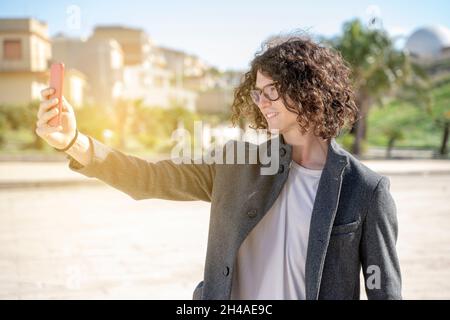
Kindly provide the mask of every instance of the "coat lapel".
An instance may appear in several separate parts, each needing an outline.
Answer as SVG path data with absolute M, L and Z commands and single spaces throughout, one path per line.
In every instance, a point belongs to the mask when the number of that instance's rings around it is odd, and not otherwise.
M 323 268 L 331 231 L 337 210 L 342 182 L 342 174 L 344 169 L 348 163 L 348 158 L 339 151 L 339 147 L 333 138 L 329 145 L 326 163 L 321 176 L 312 212 L 309 237 L 305 270 L 306 300 L 314 300 L 318 299 L 319 291 Z

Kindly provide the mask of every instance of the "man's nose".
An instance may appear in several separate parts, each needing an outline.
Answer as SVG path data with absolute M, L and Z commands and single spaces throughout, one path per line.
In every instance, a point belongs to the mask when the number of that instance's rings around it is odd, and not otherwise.
M 262 94 L 261 95 L 259 99 L 259 103 L 258 106 L 261 110 L 265 108 L 270 106 L 272 102 L 268 99 Z

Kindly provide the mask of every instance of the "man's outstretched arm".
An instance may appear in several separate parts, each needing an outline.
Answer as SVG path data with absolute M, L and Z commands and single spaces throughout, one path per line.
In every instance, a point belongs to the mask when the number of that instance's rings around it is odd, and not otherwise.
M 94 177 L 127 194 L 136 200 L 154 198 L 173 200 L 198 200 L 211 201 L 213 182 L 215 174 L 214 165 L 204 164 L 176 164 L 170 160 L 163 160 L 154 163 L 137 157 L 125 154 L 108 146 L 89 136 L 80 133 L 77 141 L 67 152 L 69 160 L 69 168 L 88 177 Z

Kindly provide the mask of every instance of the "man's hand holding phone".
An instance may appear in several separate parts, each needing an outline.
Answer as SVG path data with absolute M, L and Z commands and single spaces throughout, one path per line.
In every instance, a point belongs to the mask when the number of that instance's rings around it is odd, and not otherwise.
M 37 116 L 38 119 L 36 123 L 36 134 L 46 141 L 52 147 L 60 149 L 65 148 L 75 136 L 77 127 L 76 120 L 73 108 L 66 100 L 63 96 L 62 99 L 62 111 L 59 115 L 59 111 L 58 105 L 59 101 L 57 97 L 52 98 L 55 92 L 55 89 L 50 87 L 45 89 L 41 92 L 42 99 Z M 60 116 L 60 125 L 53 126 L 49 123 L 58 115 Z
M 76 120 L 72 106 L 64 99 L 63 94 L 64 70 L 64 63 L 55 63 L 51 65 L 50 74 L 50 87 L 41 91 L 42 100 L 37 115 L 38 119 L 36 123 L 36 133 L 50 145 L 58 149 L 62 149 L 69 145 L 70 141 L 75 137 L 76 131 Z
M 62 95 L 63 89 L 64 65 L 60 63 L 52 65 L 51 72 L 50 87 L 41 91 L 41 103 L 37 115 L 36 130 L 36 134 L 46 141 L 49 145 L 57 149 L 64 149 L 74 159 L 84 166 L 88 165 L 91 161 L 91 151 L 90 142 L 88 137 L 80 132 L 77 136 L 77 126 L 75 114 L 73 108 Z

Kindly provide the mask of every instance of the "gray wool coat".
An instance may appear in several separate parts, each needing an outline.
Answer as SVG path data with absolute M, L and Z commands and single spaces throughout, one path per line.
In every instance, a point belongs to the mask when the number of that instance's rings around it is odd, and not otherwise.
M 91 163 L 84 167 L 68 155 L 69 169 L 89 177 L 94 177 L 125 193 L 136 200 L 154 198 L 184 201 L 203 200 L 211 203 L 209 232 L 203 280 L 195 287 L 193 299 L 230 299 L 233 270 L 238 249 L 249 233 L 264 216 L 276 200 L 289 174 L 292 150 L 280 134 L 277 138 L 279 171 L 271 175 L 262 175 L 260 159 L 256 164 L 177 164 L 170 160 L 159 161 L 154 163 L 123 153 L 89 137 L 93 152 Z M 401 273 L 396 251 L 397 229 L 396 207 L 389 190 L 389 180 L 372 171 L 343 149 L 332 139 L 329 144 L 327 159 L 320 180 L 311 219 L 305 274 L 306 299 L 360 299 L 360 273 L 362 269 L 367 297 L 371 299 L 401 299 Z M 224 155 L 237 144 L 244 144 L 246 149 L 263 147 L 270 151 L 273 138 L 263 144 L 256 146 L 249 143 L 230 141 L 224 147 Z

